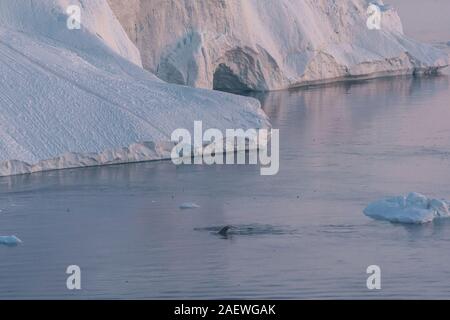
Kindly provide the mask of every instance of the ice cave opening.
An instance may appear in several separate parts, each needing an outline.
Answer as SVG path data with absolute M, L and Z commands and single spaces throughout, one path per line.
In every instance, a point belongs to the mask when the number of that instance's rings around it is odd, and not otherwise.
M 226 64 L 222 63 L 223 64 L 219 64 L 214 73 L 213 78 L 213 89 L 215 90 L 231 92 L 245 91 L 249 91 L 252 89 L 241 80 L 238 75 L 235 74 Z

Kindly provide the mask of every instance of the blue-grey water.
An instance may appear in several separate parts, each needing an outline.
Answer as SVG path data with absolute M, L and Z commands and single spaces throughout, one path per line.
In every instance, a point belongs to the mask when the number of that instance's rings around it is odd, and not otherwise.
M 259 96 L 274 128 L 281 129 L 280 172 L 275 176 L 260 176 L 259 166 L 175 166 L 169 161 L 49 172 L 23 176 L 0 178 L 0 235 L 16 235 L 24 242 L 16 247 L 0 246 L 0 298 L 363 298 L 450 298 L 450 221 L 443 220 L 421 226 L 402 225 L 370 220 L 361 212 L 368 203 L 381 197 L 416 191 L 440 198 L 450 198 L 450 82 L 448 76 L 415 79 L 411 77 L 382 79 L 279 92 Z M 371 291 L 366 288 L 366 267 L 376 264 L 382 271 L 381 290 Z M 79 264 L 81 271 L 81 291 L 66 290 L 66 267 Z M 235 226 L 228 238 L 214 234 L 223 225 Z M 201 208 L 180 211 L 179 204 L 195 201 Z

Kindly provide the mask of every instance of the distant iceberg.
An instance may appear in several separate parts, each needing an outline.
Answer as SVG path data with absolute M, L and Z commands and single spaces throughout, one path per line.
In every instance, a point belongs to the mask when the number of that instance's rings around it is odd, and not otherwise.
M 431 222 L 437 218 L 449 217 L 449 202 L 443 200 L 431 199 L 419 193 L 410 193 L 409 195 L 405 196 L 392 197 L 373 202 L 363 211 L 365 215 L 374 219 L 400 223 L 421 224 Z

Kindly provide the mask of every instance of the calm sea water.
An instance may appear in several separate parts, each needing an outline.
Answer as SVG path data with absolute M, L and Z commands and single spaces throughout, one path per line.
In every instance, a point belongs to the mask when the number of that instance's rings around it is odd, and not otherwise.
M 381 197 L 416 191 L 435 197 L 450 198 L 450 82 L 448 76 L 416 79 L 410 77 L 383 79 L 272 93 L 259 97 L 275 128 L 279 128 L 281 137 L 281 161 L 279 174 L 272 177 L 259 176 L 259 166 L 174 166 L 170 161 L 50 172 L 16 177 L 0 178 L 0 235 L 16 235 L 24 241 L 17 247 L 0 246 L 0 298 L 389 298 L 450 298 L 450 221 L 440 221 L 422 226 L 408 226 L 370 220 L 361 213 L 366 204 Z M 382 272 L 382 290 L 374 292 L 366 289 L 366 267 L 373 264 L 380 265 Z M 66 267 L 75 264 L 82 269 L 82 291 L 66 290 Z M 227 238 L 216 235 L 213 230 L 225 225 L 235 225 L 234 234 Z M 202 207 L 192 210 L 179 210 L 179 204 L 193 201 Z

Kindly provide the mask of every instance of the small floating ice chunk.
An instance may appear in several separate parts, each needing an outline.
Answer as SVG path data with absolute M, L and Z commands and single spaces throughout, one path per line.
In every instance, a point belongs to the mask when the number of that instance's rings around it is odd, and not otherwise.
M 406 196 L 392 197 L 379 200 L 372 203 L 363 211 L 365 215 L 374 219 L 400 223 L 421 224 L 431 222 L 436 218 L 449 217 L 449 203 L 443 200 L 430 199 L 421 194 L 413 192 Z
M 3 245 L 11 246 L 15 246 L 23 242 L 20 239 L 14 235 L 10 236 L 0 236 L 0 244 Z
M 201 207 L 197 204 L 192 202 L 185 202 L 187 203 L 183 203 L 178 207 L 181 209 L 194 209 L 199 208 Z

